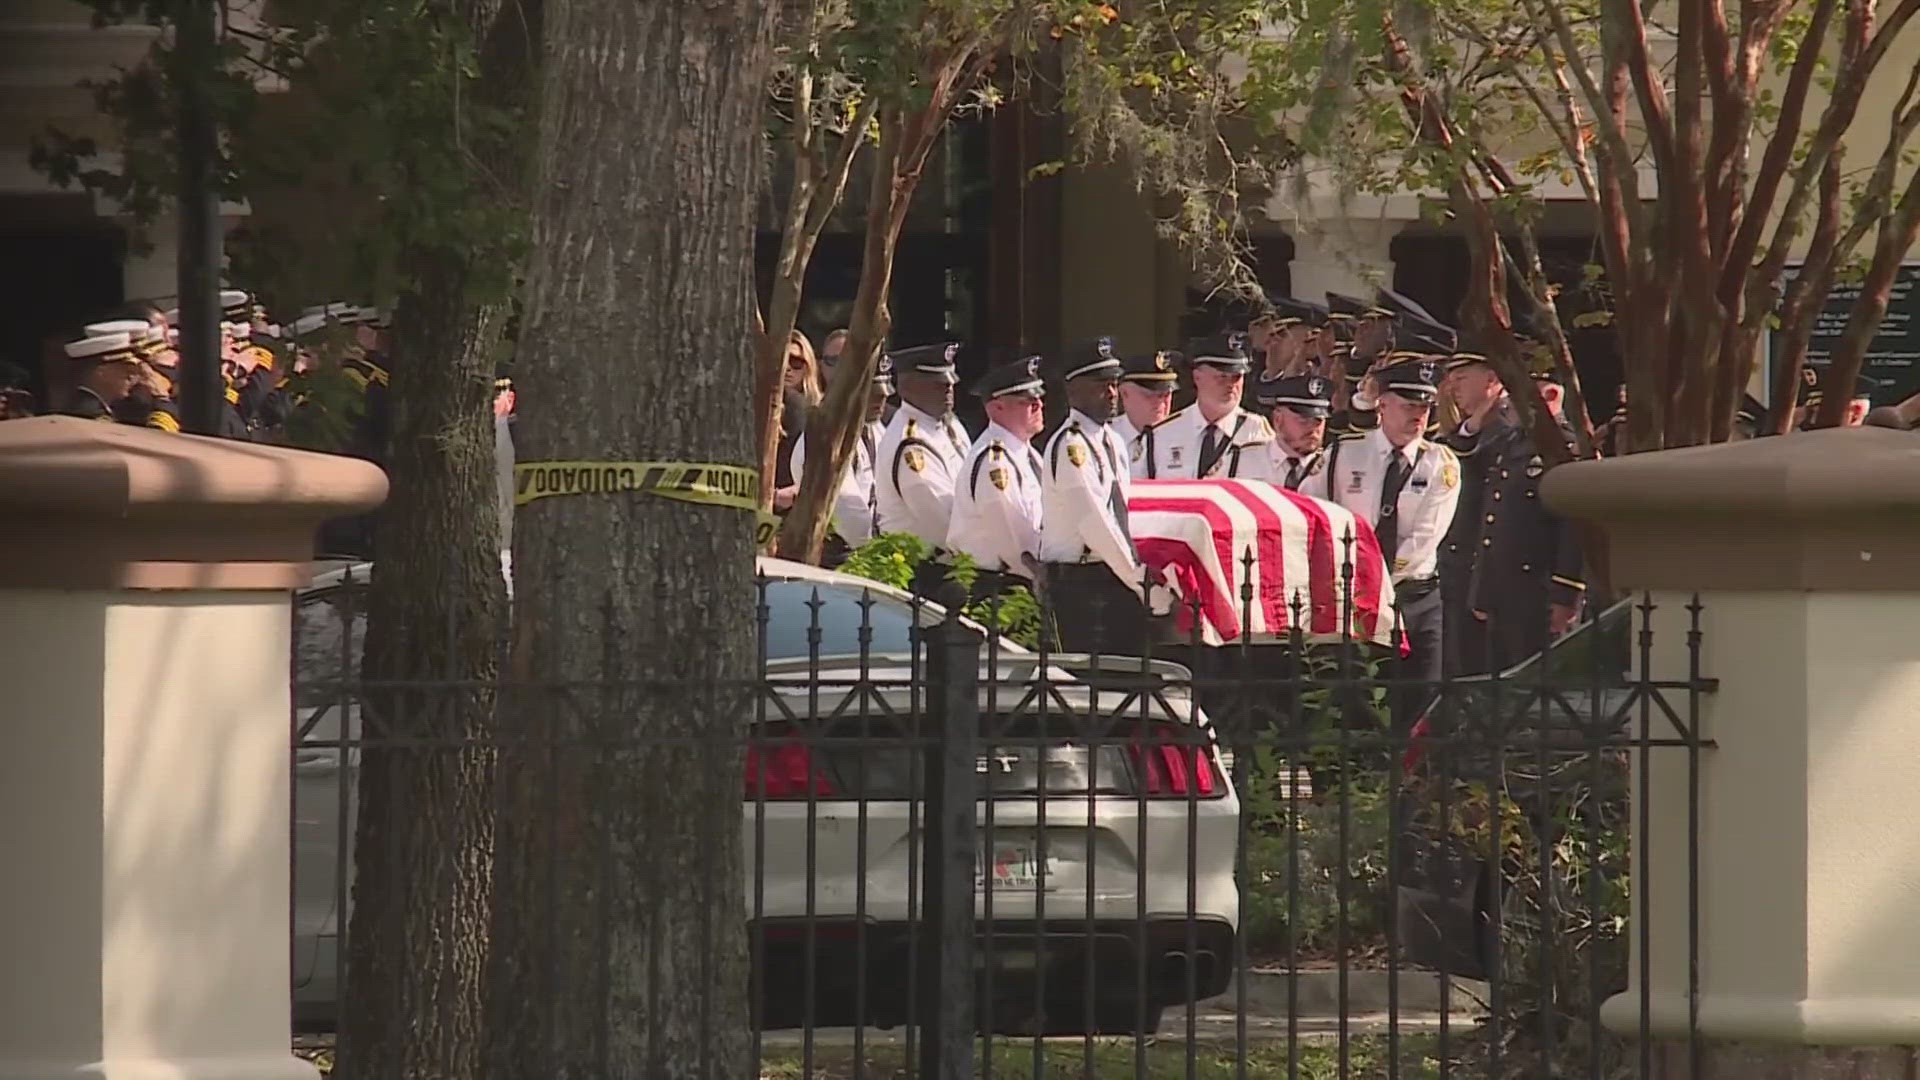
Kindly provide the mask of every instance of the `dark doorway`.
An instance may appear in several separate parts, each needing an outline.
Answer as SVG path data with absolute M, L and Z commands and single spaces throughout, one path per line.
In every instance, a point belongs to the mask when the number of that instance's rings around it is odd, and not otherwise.
M 38 412 L 51 412 L 59 403 L 53 399 L 65 391 L 59 346 L 88 321 L 107 316 L 123 299 L 124 235 L 120 229 L 89 219 L 61 225 L 59 220 L 76 216 L 66 197 L 21 196 L 0 198 L 0 359 L 28 370 Z M 90 205 L 80 196 L 86 219 L 92 218 Z
M 1604 277 L 1589 270 L 1602 260 L 1593 237 L 1581 235 L 1551 235 L 1538 238 L 1543 266 L 1549 280 L 1560 288 L 1556 302 L 1592 420 L 1597 424 L 1613 415 L 1615 395 L 1623 377 L 1616 335 L 1610 325 L 1582 326 L 1582 316 L 1611 310 Z M 1455 234 L 1403 234 L 1392 241 L 1395 290 L 1417 301 L 1440 318 L 1458 325 L 1460 305 L 1465 301 L 1471 265 L 1465 241 Z M 1531 309 L 1531 299 L 1510 281 L 1507 300 L 1516 314 Z

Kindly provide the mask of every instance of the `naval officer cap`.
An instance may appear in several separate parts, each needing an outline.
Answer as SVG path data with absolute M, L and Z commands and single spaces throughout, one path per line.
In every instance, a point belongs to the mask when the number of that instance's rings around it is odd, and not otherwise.
M 1230 333 L 1211 336 L 1194 340 L 1188 348 L 1189 361 L 1192 365 L 1209 367 L 1231 374 L 1244 374 L 1250 370 L 1251 365 L 1244 334 Z
M 1326 296 L 1331 319 L 1338 321 L 1356 321 L 1368 319 L 1393 319 L 1398 313 L 1395 309 L 1343 294 L 1328 292 Z
M 1060 378 L 1063 382 L 1085 377 L 1108 381 L 1120 379 L 1122 372 L 1122 364 L 1111 337 L 1103 336 L 1080 344 L 1069 349 L 1059 367 Z
M 1256 398 L 1263 407 L 1270 408 L 1284 406 L 1307 418 L 1320 420 L 1330 416 L 1332 404 L 1331 383 L 1319 375 L 1301 374 L 1264 382 L 1256 389 Z
M 226 321 L 238 321 L 249 317 L 252 298 L 247 291 L 235 289 L 221 290 L 219 297 L 221 310 Z
M 1439 365 L 1431 358 L 1421 355 L 1412 355 L 1397 359 L 1390 358 L 1391 362 L 1381 369 L 1377 377 L 1383 391 L 1396 394 L 1412 400 L 1431 403 L 1438 395 Z
M 1123 363 L 1123 381 L 1151 388 L 1171 389 L 1178 377 L 1171 355 L 1164 350 L 1146 354 L 1139 354 L 1126 358 Z
M 100 334 L 90 334 L 64 345 L 65 354 L 71 359 L 97 363 L 116 362 L 132 362 L 136 359 L 132 339 L 125 331 Z
M 944 378 L 949 384 L 957 382 L 955 359 L 960 349 L 959 343 L 949 342 L 917 346 L 897 350 L 889 354 L 895 376 L 922 375 Z
M 1037 355 L 1028 357 L 991 367 L 972 388 L 975 395 L 987 401 L 1008 397 L 1041 398 L 1044 392 L 1044 382 L 1039 373 L 1040 359 Z

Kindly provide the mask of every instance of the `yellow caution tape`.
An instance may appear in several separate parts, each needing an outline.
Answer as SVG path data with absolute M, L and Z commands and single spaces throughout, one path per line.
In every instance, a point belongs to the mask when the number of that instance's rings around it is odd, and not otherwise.
M 682 501 L 754 511 L 757 516 L 756 545 L 769 543 L 778 527 L 779 517 L 759 509 L 759 471 L 739 466 L 688 462 L 632 462 L 557 461 L 516 463 L 514 506 L 523 506 L 546 497 L 630 493 L 658 496 Z

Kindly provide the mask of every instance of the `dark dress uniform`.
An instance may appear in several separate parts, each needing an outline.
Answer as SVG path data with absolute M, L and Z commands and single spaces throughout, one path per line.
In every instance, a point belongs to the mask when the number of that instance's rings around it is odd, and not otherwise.
M 355 426 L 351 451 L 355 455 L 382 465 L 386 462 L 390 430 L 389 390 L 390 376 L 383 356 L 369 351 L 365 355 L 347 359 L 341 367 L 358 390 L 362 399 L 362 412 Z
M 106 422 L 115 422 L 116 418 L 112 410 L 105 401 L 91 390 L 85 387 L 79 387 L 74 394 L 64 414 L 84 419 Z
M 1448 676 L 1485 672 L 1489 664 L 1485 625 L 1473 617 L 1471 587 L 1483 540 L 1485 507 L 1490 504 L 1486 491 L 1492 454 L 1481 451 L 1503 441 L 1506 420 L 1497 412 L 1488 418 L 1487 426 L 1469 436 L 1456 429 L 1439 440 L 1453 449 L 1461 464 L 1461 493 L 1457 511 L 1440 549 L 1439 568 L 1445 616 L 1444 669 Z
M 120 423 L 176 433 L 182 430 L 177 408 L 171 400 L 155 396 L 152 392 L 143 387 L 136 387 L 134 391 L 112 407 L 113 418 Z
M 1474 565 L 1469 590 L 1471 617 L 1484 620 L 1488 670 L 1502 671 L 1542 651 L 1550 642 L 1548 605 L 1576 606 L 1586 590 L 1578 534 L 1572 522 L 1550 512 L 1541 501 L 1538 488 L 1546 467 L 1530 434 L 1510 420 L 1499 432 L 1485 432 L 1477 456 L 1484 456 L 1486 470 L 1479 556 Z

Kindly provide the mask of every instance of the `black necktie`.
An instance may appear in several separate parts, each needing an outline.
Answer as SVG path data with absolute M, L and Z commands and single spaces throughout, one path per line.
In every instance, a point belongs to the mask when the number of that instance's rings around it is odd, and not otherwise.
M 1298 490 L 1303 479 L 1304 461 L 1296 458 L 1289 461 L 1285 487 L 1290 490 Z
M 1216 427 L 1209 425 L 1206 429 L 1203 439 L 1196 477 L 1205 478 L 1210 470 L 1217 464 L 1225 448 L 1223 437 Z
M 872 424 L 867 424 L 862 427 L 861 445 L 867 456 L 869 467 L 877 473 L 877 442 Z M 878 535 L 877 492 L 877 482 L 867 485 L 869 519 L 872 530 L 871 535 Z
M 1398 536 L 1397 501 L 1412 471 L 1401 451 L 1395 448 L 1390 454 L 1381 494 L 1381 503 L 1376 534 L 1383 558 L 1391 573 L 1397 556 Z
M 1110 468 L 1109 479 L 1109 502 L 1117 525 L 1131 547 L 1132 541 L 1128 519 L 1128 511 L 1120 482 L 1120 465 L 1113 448 L 1116 437 L 1109 433 L 1103 432 L 1102 444 L 1103 454 Z

